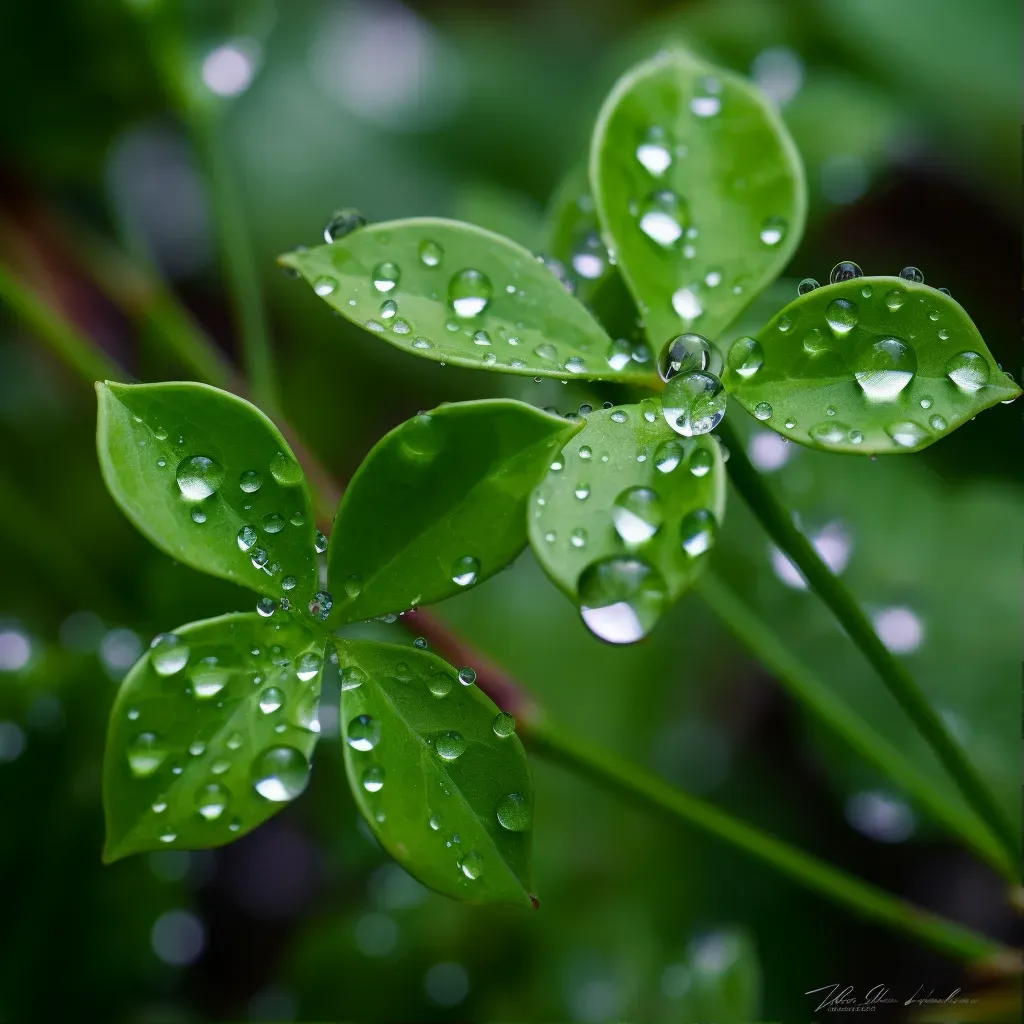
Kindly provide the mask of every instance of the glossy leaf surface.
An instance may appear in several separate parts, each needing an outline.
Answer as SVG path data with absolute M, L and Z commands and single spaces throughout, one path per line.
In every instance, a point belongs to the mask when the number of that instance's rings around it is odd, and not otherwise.
M 590 177 L 605 238 L 644 318 L 648 338 L 656 352 L 676 334 L 692 330 L 713 340 L 749 302 L 783 270 L 803 232 L 806 198 L 800 158 L 777 112 L 757 89 L 740 77 L 707 64 L 682 49 L 665 52 L 629 72 L 617 83 L 598 117 L 590 154 Z
M 650 631 L 664 610 L 686 590 L 703 566 L 723 516 L 725 479 L 719 444 L 707 434 L 685 439 L 667 426 L 658 402 L 649 398 L 642 403 L 589 413 L 585 427 L 565 448 L 535 492 L 529 518 L 530 542 L 537 559 L 554 582 L 580 606 L 586 624 L 597 636 L 614 643 L 634 642 Z
M 915 451 L 932 444 L 986 408 L 1019 395 L 1019 387 L 999 369 L 974 324 L 957 301 L 933 288 L 898 277 L 862 277 L 816 289 L 794 300 L 758 332 L 756 339 L 738 339 L 728 351 L 723 381 L 730 393 L 765 425 L 802 444 L 830 451 L 889 454 Z
M 553 457 L 580 426 L 517 401 L 497 399 L 447 405 L 408 420 L 378 442 L 355 474 L 341 502 L 329 545 L 329 590 L 333 593 L 336 621 L 352 621 L 442 600 L 484 580 L 509 564 L 526 544 L 526 511 L 531 490 L 543 477 Z
M 595 318 L 569 294 L 561 281 L 528 250 L 506 238 L 467 224 L 435 218 L 419 218 L 361 227 L 331 244 L 282 255 L 279 262 L 300 272 L 318 295 L 345 317 L 405 351 L 436 361 L 531 376 L 578 377 L 633 381 L 650 380 L 652 368 L 630 364 L 614 370 L 612 342 Z
M 358 806 L 382 846 L 421 882 L 446 895 L 469 903 L 509 903 L 530 906 L 532 887 L 530 861 L 533 797 L 532 786 L 523 746 L 491 700 L 474 685 L 461 684 L 456 669 L 432 654 L 412 648 L 364 641 L 341 640 L 338 649 L 342 673 L 341 724 L 348 777 Z
M 99 406 L 97 440 L 100 465 L 109 492 L 131 521 L 159 548 L 183 563 L 278 599 L 307 602 L 316 584 L 313 515 L 303 473 L 280 432 L 261 411 L 235 395 L 198 383 L 124 384 L 97 384 Z
M 183 626 L 173 634 L 162 634 L 126 676 L 112 709 L 104 763 L 104 801 L 107 825 L 105 859 L 109 862 L 135 852 L 167 848 L 196 849 L 225 845 L 254 828 L 302 792 L 308 780 L 310 759 L 319 734 L 318 705 L 324 642 L 282 612 L 267 620 L 254 613 L 236 613 Z

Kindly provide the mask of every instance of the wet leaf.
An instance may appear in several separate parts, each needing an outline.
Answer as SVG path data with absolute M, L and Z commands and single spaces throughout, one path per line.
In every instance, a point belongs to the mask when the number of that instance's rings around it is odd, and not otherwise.
M 442 600 L 486 579 L 509 564 L 526 544 L 526 512 L 530 491 L 544 475 L 554 455 L 581 427 L 518 401 L 497 399 L 447 405 L 410 419 L 389 433 L 374 447 L 353 478 L 338 509 L 329 549 L 329 589 L 333 595 L 336 621 L 352 621 Z
M 112 709 L 104 763 L 104 803 L 108 825 L 104 859 L 109 862 L 135 852 L 160 849 L 198 849 L 224 845 L 253 829 L 301 793 L 308 780 L 310 759 L 319 734 L 318 704 L 324 643 L 298 622 L 280 612 L 269 620 L 252 613 L 237 613 L 185 625 L 171 634 L 162 634 L 126 676 Z
M 603 233 L 644 319 L 648 338 L 656 352 L 673 336 L 690 330 L 714 339 L 784 268 L 803 233 L 806 199 L 801 159 L 780 117 L 763 95 L 746 80 L 706 63 L 678 48 L 637 66 L 618 82 L 601 110 L 591 146 L 590 176 Z
M 436 361 L 515 374 L 558 377 L 574 376 L 639 382 L 650 381 L 654 367 L 632 363 L 614 370 L 612 343 L 594 317 L 570 295 L 558 277 L 526 249 L 501 236 L 467 224 L 435 218 L 420 218 L 372 225 L 354 231 L 331 244 L 283 255 L 278 261 L 299 271 L 318 295 L 345 317 L 405 351 Z
M 349 781 L 359 809 L 384 848 L 412 875 L 438 892 L 468 903 L 509 903 L 528 906 L 533 902 L 530 861 L 533 791 L 525 753 L 517 736 L 506 727 L 507 719 L 476 685 L 462 685 L 456 670 L 438 657 L 418 649 L 365 641 L 341 640 L 338 646 L 341 669 L 341 723 Z
M 719 444 L 708 435 L 689 438 L 678 435 L 666 424 L 659 403 L 649 398 L 642 403 L 589 414 L 584 429 L 570 441 L 534 493 L 529 518 L 530 546 L 550 578 L 581 607 L 584 620 L 596 636 L 614 643 L 630 643 L 649 633 L 662 613 L 690 586 L 703 566 L 724 513 L 724 474 Z
M 249 403 L 229 393 L 198 383 L 125 384 L 96 384 L 99 404 L 97 439 L 100 466 L 109 492 L 128 517 L 149 540 L 174 558 L 201 571 L 230 580 L 278 600 L 285 596 L 294 602 L 306 602 L 316 586 L 313 513 L 302 471 L 279 431 L 265 415 Z
M 801 444 L 830 451 L 888 454 L 911 452 L 928 446 L 988 407 L 1021 394 L 1018 386 L 1000 370 L 969 316 L 955 300 L 936 289 L 898 277 L 861 277 L 812 290 L 789 304 L 751 339 L 738 339 L 727 353 L 723 383 L 737 400 L 768 427 Z

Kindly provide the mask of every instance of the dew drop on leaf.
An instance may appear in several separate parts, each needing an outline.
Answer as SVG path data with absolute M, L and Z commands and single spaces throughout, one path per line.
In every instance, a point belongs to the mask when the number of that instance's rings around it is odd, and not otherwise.
M 667 588 L 659 572 L 640 558 L 614 556 L 591 564 L 581 574 L 577 586 L 580 611 L 584 622 L 595 636 L 610 643 L 633 643 L 647 635 L 660 617 L 667 603 Z
M 683 550 L 691 557 L 695 557 L 708 551 L 714 542 L 717 529 L 717 523 L 712 511 L 705 509 L 698 509 L 690 512 L 683 518 L 680 529 L 681 542 Z
M 166 758 L 167 753 L 156 734 L 151 732 L 143 732 L 135 737 L 128 747 L 126 755 L 130 770 L 136 778 L 145 778 L 150 776 L 159 768 Z
M 429 267 L 435 267 L 439 265 L 443 256 L 443 251 L 440 245 L 433 241 L 429 240 L 425 240 L 420 243 L 418 250 L 419 259 L 424 266 Z
M 333 605 L 333 600 L 332 596 L 329 592 L 320 590 L 316 593 L 309 603 L 308 608 L 309 614 L 315 619 L 322 621 L 326 621 Z
M 492 724 L 492 729 L 495 735 L 500 738 L 506 738 L 514 734 L 515 730 L 515 720 L 514 716 L 507 712 L 501 711 L 495 717 Z
M 744 337 L 735 341 L 728 350 L 728 366 L 742 378 L 749 379 L 762 367 L 765 357 L 764 350 L 758 341 L 751 337 Z
M 450 693 L 454 685 L 452 678 L 447 673 L 438 671 L 433 673 L 428 677 L 427 684 L 429 691 L 436 697 L 440 698 L 445 696 Z
M 313 288 L 316 295 L 320 297 L 327 297 L 333 294 L 337 289 L 338 283 L 334 278 L 327 276 L 321 276 L 316 279 L 313 284 Z
M 221 665 L 215 656 L 207 656 L 198 661 L 191 669 L 189 673 L 194 696 L 198 699 L 203 700 L 211 698 L 220 692 L 228 682 L 229 674 L 228 669 Z
M 448 297 L 450 305 L 456 316 L 463 318 L 471 318 L 479 315 L 487 308 L 493 293 L 493 287 L 489 278 L 477 269 L 466 268 L 453 275 L 449 283 Z
M 480 569 L 479 561 L 471 556 L 466 555 L 456 559 L 452 566 L 451 573 L 452 582 L 461 587 L 470 586 L 477 581 Z
M 816 279 L 808 277 L 800 281 L 797 288 L 798 297 L 804 295 L 820 287 L 819 283 Z
M 833 284 L 839 283 L 863 276 L 863 271 L 857 264 L 851 261 L 842 261 L 833 268 L 830 274 L 830 283 Z
M 173 675 L 183 669 L 187 663 L 190 655 L 190 649 L 178 635 L 171 633 L 163 633 L 158 635 L 151 641 L 149 657 L 151 665 L 158 674 L 165 677 Z
M 759 236 L 762 243 L 769 247 L 774 247 L 780 244 L 784 238 L 788 229 L 788 224 L 783 218 L 777 217 L 769 217 L 763 224 Z
M 179 464 L 176 471 L 176 480 L 182 496 L 189 501 L 200 501 L 213 495 L 223 480 L 224 471 L 220 464 L 208 456 L 194 455 L 185 458 Z
M 359 211 L 353 208 L 346 208 L 335 211 L 330 220 L 324 228 L 324 238 L 327 243 L 334 242 L 356 230 L 366 224 L 366 220 Z
M 862 390 L 868 398 L 877 401 L 893 400 L 909 384 L 918 368 L 917 356 L 912 346 L 895 337 L 884 337 L 873 340 L 869 339 L 860 346 L 854 356 L 855 377 Z
M 459 682 L 464 686 L 468 686 L 474 684 L 477 678 L 477 672 L 471 667 L 464 667 L 459 670 L 458 675 Z
M 376 793 L 383 789 L 385 773 L 383 768 L 379 766 L 371 766 L 364 771 L 361 778 L 362 786 L 367 792 Z
M 265 714 L 270 714 L 275 712 L 281 708 L 285 700 L 285 696 L 282 690 L 277 687 L 269 687 L 261 693 L 259 700 L 259 706 L 261 711 Z
M 689 333 L 675 337 L 666 344 L 659 357 L 658 364 L 659 373 L 666 382 L 677 375 L 707 370 L 710 362 L 710 345 L 707 339 L 697 334 Z
M 316 652 L 305 652 L 298 660 L 296 664 L 296 676 L 300 681 L 307 682 L 315 678 L 322 666 L 322 659 Z
M 924 283 L 924 276 L 921 270 L 913 266 L 906 266 L 899 272 L 899 276 L 904 279 L 916 283 Z
M 303 482 L 303 474 L 301 468 L 296 460 L 283 452 L 277 452 L 270 461 L 270 472 L 276 482 L 282 486 L 294 486 Z
M 246 493 L 254 493 L 258 491 L 262 485 L 263 481 L 261 474 L 254 470 L 245 470 L 240 476 L 239 481 L 240 489 Z
M 662 396 L 662 410 L 666 421 L 673 430 L 684 436 L 693 436 L 706 433 L 715 428 L 725 415 L 727 396 L 718 377 L 710 373 L 679 374 L 669 381 Z
M 659 127 L 652 127 L 638 146 L 635 152 L 636 158 L 649 174 L 655 177 L 661 177 L 668 169 L 672 162 L 672 155 L 665 142 L 665 131 Z
M 670 247 L 682 237 L 688 220 L 687 206 L 684 200 L 671 190 L 663 189 L 652 194 L 642 206 L 639 219 L 639 227 L 646 236 L 660 246 L 666 248 Z
M 614 500 L 611 511 L 613 524 L 618 535 L 627 545 L 638 546 L 648 541 L 656 534 L 663 524 L 664 516 L 661 500 L 657 492 L 648 487 L 634 486 L 624 490 Z
M 530 822 L 530 813 L 528 803 L 525 797 L 517 793 L 510 793 L 499 802 L 496 811 L 496 816 L 500 825 L 508 831 L 521 832 L 529 828 Z
M 302 793 L 308 784 L 309 776 L 309 765 L 304 755 L 295 748 L 288 746 L 274 746 L 261 753 L 253 763 L 251 774 L 253 787 L 262 797 L 273 802 L 285 802 L 294 799 Z
M 367 714 L 361 714 L 352 719 L 349 724 L 347 732 L 347 741 L 353 749 L 364 752 L 372 750 L 380 740 L 380 730 L 379 723 L 371 716 Z
M 375 289 L 381 293 L 389 293 L 396 287 L 400 279 L 400 271 L 398 266 L 389 260 L 376 265 L 372 273 L 372 282 Z
M 773 416 L 773 408 L 768 402 L 761 402 L 756 405 L 754 411 L 755 418 L 761 421 L 767 421 Z
M 459 863 L 459 868 L 464 876 L 468 879 L 475 880 L 479 878 L 483 872 L 483 861 L 479 854 L 470 851 Z
M 281 532 L 286 525 L 284 517 L 277 513 L 269 513 L 264 517 L 262 525 L 264 531 L 270 534 L 275 534 Z
M 693 451 L 689 460 L 689 469 L 692 475 L 699 478 L 706 476 L 711 469 L 713 464 L 713 457 L 710 450 L 702 446 L 698 446 Z
M 972 351 L 965 351 L 952 356 L 947 363 L 945 369 L 946 376 L 961 389 L 967 391 L 976 391 L 988 383 L 990 372 L 988 362 L 979 354 Z
M 683 459 L 685 454 L 682 443 L 672 440 L 662 441 L 655 452 L 654 459 L 655 468 L 660 472 L 666 474 L 675 470 Z
M 855 303 L 847 299 L 837 298 L 831 301 L 826 310 L 826 320 L 829 326 L 835 334 L 841 337 L 849 333 L 856 325 L 858 321 L 858 309 Z
M 261 617 L 268 618 L 273 615 L 277 608 L 277 604 L 272 598 L 266 597 L 262 597 L 257 602 L 256 608 L 257 612 Z
M 886 427 L 886 432 L 898 446 L 908 448 L 915 447 L 927 438 L 927 431 L 921 426 L 913 421 L 898 421 Z
M 200 816 L 207 821 L 213 821 L 219 818 L 227 807 L 229 802 L 229 794 L 225 787 L 217 783 L 211 783 L 201 787 L 196 796 L 196 807 Z
M 435 739 L 434 748 L 438 756 L 446 761 L 453 761 L 459 758 L 465 751 L 467 746 L 465 738 L 457 731 L 451 730 L 440 734 Z

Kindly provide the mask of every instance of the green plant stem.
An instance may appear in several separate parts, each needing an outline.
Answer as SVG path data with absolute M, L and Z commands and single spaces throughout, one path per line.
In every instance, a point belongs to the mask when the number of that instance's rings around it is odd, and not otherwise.
M 274 416 L 280 412 L 279 396 L 259 276 L 236 182 L 230 168 L 230 158 L 223 144 L 218 121 L 213 113 L 205 110 L 193 112 L 189 119 L 192 134 L 206 170 L 211 204 L 217 224 L 225 270 L 232 295 L 244 363 L 254 401 L 269 415 Z
M 800 884 L 863 917 L 917 939 L 940 952 L 959 959 L 997 958 L 1010 950 L 969 929 L 949 921 L 880 890 L 676 788 L 605 749 L 588 743 L 541 719 L 520 732 L 526 743 L 545 755 L 598 782 L 707 832 L 769 865 Z
M 0 302 L 7 304 L 35 335 L 46 343 L 60 359 L 90 382 L 120 376 L 122 371 L 110 357 L 77 331 L 68 321 L 57 313 L 33 290 L 20 281 L 8 268 L 0 265 Z
M 747 457 L 743 442 L 726 418 L 718 428 L 731 454 L 727 465 L 732 482 L 774 542 L 794 563 L 877 673 L 913 724 L 929 744 L 980 819 L 989 827 L 1013 864 L 1019 861 L 1019 835 L 1010 820 L 961 747 L 951 735 L 942 719 L 906 669 L 884 645 L 856 600 L 826 565 Z
M 1014 863 L 984 825 L 973 814 L 954 803 L 896 747 L 879 734 L 779 640 L 775 632 L 728 587 L 711 573 L 704 573 L 696 591 L 718 618 L 755 657 L 770 670 L 781 684 L 824 724 L 845 741 L 850 748 L 894 782 L 912 799 L 966 842 L 984 859 L 1012 881 L 1017 877 Z

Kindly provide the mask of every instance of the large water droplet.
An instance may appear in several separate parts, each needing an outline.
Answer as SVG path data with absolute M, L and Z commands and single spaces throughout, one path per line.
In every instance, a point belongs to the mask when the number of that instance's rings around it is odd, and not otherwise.
M 689 463 L 689 469 L 692 475 L 699 478 L 704 477 L 711 469 L 713 465 L 713 456 L 711 451 L 702 445 L 695 448 L 690 456 Z
M 451 676 L 444 672 L 438 671 L 430 675 L 427 680 L 427 684 L 429 691 L 436 697 L 443 697 L 448 695 L 453 688 L 454 682 Z
M 349 724 L 347 732 L 347 739 L 349 744 L 353 749 L 364 752 L 372 750 L 380 740 L 380 730 L 379 723 L 371 716 L 367 714 L 361 714 L 352 719 Z
M 496 811 L 497 820 L 502 827 L 512 832 L 522 832 L 529 828 L 531 819 L 529 804 L 525 797 L 517 793 L 510 793 L 499 802 Z
M 202 455 L 194 455 L 185 458 L 179 464 L 176 471 L 177 484 L 184 498 L 189 501 L 200 501 L 213 495 L 222 482 L 224 474 L 223 467 L 210 457 Z
M 855 378 L 864 392 L 869 398 L 877 401 L 892 400 L 909 384 L 918 367 L 916 351 L 905 342 L 893 337 L 884 337 L 862 344 L 855 356 Z
M 842 261 L 833 268 L 830 274 L 830 283 L 834 284 L 839 283 L 863 276 L 863 272 L 857 264 L 851 261 Z
M 280 688 L 272 686 L 263 691 L 259 699 L 259 706 L 262 713 L 267 714 L 271 714 L 279 710 L 285 702 L 285 695 Z
M 808 277 L 801 280 L 797 288 L 798 297 L 804 295 L 820 287 L 819 283 L 816 279 Z
M 322 659 L 319 654 L 312 652 L 307 652 L 300 656 L 296 665 L 296 676 L 300 681 L 307 682 L 316 677 L 322 666 Z
M 490 279 L 477 269 L 466 268 L 453 275 L 449 283 L 449 301 L 456 315 L 463 318 L 472 318 L 483 312 L 489 304 L 493 291 Z
M 433 418 L 428 414 L 420 414 L 405 422 L 398 435 L 401 454 L 410 461 L 415 463 L 426 464 L 432 461 L 442 449 L 443 437 Z
M 677 194 L 670 190 L 660 190 L 649 197 L 641 209 L 639 221 L 640 228 L 646 236 L 662 247 L 670 247 L 682 237 L 688 219 L 686 204 Z
M 767 421 L 773 416 L 773 408 L 768 402 L 761 402 L 756 405 L 754 411 L 754 417 L 761 421 Z
M 467 747 L 465 738 L 458 731 L 448 731 L 436 736 L 434 747 L 439 757 L 446 761 L 454 761 L 464 753 Z
M 684 551 L 693 558 L 708 551 L 714 542 L 717 529 L 717 523 L 712 511 L 705 509 L 690 511 L 683 519 L 680 527 L 681 543 Z
M 366 220 L 359 211 L 353 208 L 346 208 L 335 211 L 324 229 L 324 238 L 327 243 L 334 242 L 365 225 Z
M 743 337 L 734 342 L 731 346 L 728 353 L 728 367 L 744 379 L 750 378 L 762 367 L 765 357 L 764 350 L 758 341 L 751 337 Z
M 671 303 L 674 310 L 684 321 L 691 323 L 699 318 L 703 313 L 703 307 L 698 294 L 696 285 L 691 285 L 679 289 L 673 293 Z
M 648 634 L 660 617 L 667 603 L 667 590 L 661 574 L 640 558 L 616 556 L 599 561 L 585 568 L 578 581 L 578 597 L 582 619 L 593 634 L 606 642 L 619 644 L 636 642 Z
M 836 445 L 846 440 L 850 430 L 845 424 L 832 420 L 828 420 L 812 426 L 809 431 L 810 437 L 817 442 L 827 445 Z
M 658 127 L 653 127 L 648 133 L 636 150 L 636 158 L 649 174 L 655 177 L 661 177 L 672 163 L 672 156 L 665 142 L 665 135 L 664 130 Z
M 622 491 L 615 499 L 611 511 L 614 527 L 621 539 L 628 545 L 642 545 L 657 533 L 664 521 L 664 514 L 660 497 L 653 489 L 641 486 L 634 486 Z
M 684 457 L 685 453 L 682 443 L 672 440 L 661 442 L 655 452 L 654 461 L 656 469 L 663 473 L 669 473 L 675 470 Z
M 338 283 L 336 279 L 326 276 L 321 276 L 314 281 L 313 286 L 315 294 L 321 297 L 327 297 L 334 293 L 338 287 Z
M 483 861 L 479 854 L 475 852 L 471 852 L 459 861 L 459 868 L 464 876 L 468 879 L 475 880 L 479 878 L 483 872 Z
M 842 297 L 831 300 L 826 310 L 826 320 L 829 326 L 835 334 L 841 337 L 849 333 L 856 325 L 858 321 L 858 309 L 855 303 Z
M 199 699 L 208 699 L 219 693 L 227 684 L 229 677 L 229 670 L 223 666 L 215 656 L 208 656 L 203 658 L 190 669 L 189 676 L 191 682 L 194 696 Z
M 158 634 L 151 642 L 149 656 L 151 665 L 159 675 L 167 677 L 175 674 L 185 667 L 190 655 L 190 649 L 178 635 L 171 633 Z
M 347 666 L 340 672 L 340 687 L 342 691 L 354 690 L 358 688 L 365 682 L 367 677 L 363 671 L 357 667 L 353 666 Z
M 394 262 L 386 261 L 377 265 L 372 272 L 372 280 L 374 288 L 381 293 L 389 293 L 395 288 L 400 280 L 400 269 Z
M 289 746 L 275 746 L 264 751 L 253 763 L 251 775 L 254 788 L 261 796 L 273 802 L 285 802 L 294 799 L 303 792 L 309 782 L 309 765 L 304 755 L 299 751 Z
M 261 474 L 254 470 L 246 470 L 240 475 L 239 482 L 240 489 L 246 493 L 255 493 L 261 488 L 263 481 Z
M 928 437 L 927 431 L 917 423 L 908 420 L 896 422 L 886 427 L 886 432 L 898 446 L 908 448 L 916 447 Z
M 515 730 L 515 720 L 514 716 L 507 712 L 501 711 L 495 717 L 492 724 L 492 729 L 495 735 L 500 738 L 506 738 L 514 734 Z
M 245 525 L 238 531 L 237 538 L 238 545 L 241 551 L 248 552 L 253 546 L 258 538 L 257 532 L 253 526 L 249 525 Z
M 662 396 L 662 407 L 665 420 L 672 429 L 684 436 L 693 436 L 706 433 L 715 428 L 725 415 L 727 396 L 719 379 L 711 373 L 678 374 L 669 381 Z
M 368 792 L 373 793 L 377 793 L 383 788 L 385 775 L 384 769 L 379 766 L 370 766 L 363 772 L 361 780 L 363 788 Z
M 296 460 L 283 452 L 277 452 L 270 461 L 270 472 L 277 483 L 282 486 L 294 486 L 303 482 L 303 474 L 301 468 Z
M 659 356 L 658 369 L 663 380 L 667 381 L 680 374 L 686 374 L 705 370 L 709 367 L 711 347 L 707 339 L 695 333 L 686 333 L 678 336 L 667 342 Z
M 467 555 L 456 559 L 452 566 L 451 573 L 452 581 L 463 588 L 473 584 L 477 581 L 480 568 L 479 560 Z
M 196 807 L 201 817 L 208 821 L 213 821 L 219 818 L 228 806 L 230 795 L 223 785 L 212 783 L 202 786 L 198 791 L 196 797 Z
M 144 732 L 135 737 L 129 746 L 126 753 L 128 764 L 133 775 L 138 778 L 145 778 L 151 776 L 160 766 L 168 755 L 156 734 L 151 732 Z
M 922 271 L 916 267 L 912 266 L 908 266 L 903 268 L 898 275 L 904 279 L 916 283 L 924 283 L 924 276 Z
M 285 527 L 286 523 L 284 517 L 278 513 L 267 513 L 262 522 L 263 530 L 269 534 L 275 534 L 281 532 Z
M 990 376 L 990 369 L 987 361 L 978 353 L 971 351 L 965 351 L 952 356 L 947 363 L 945 369 L 947 377 L 963 390 L 973 392 L 987 384 Z

